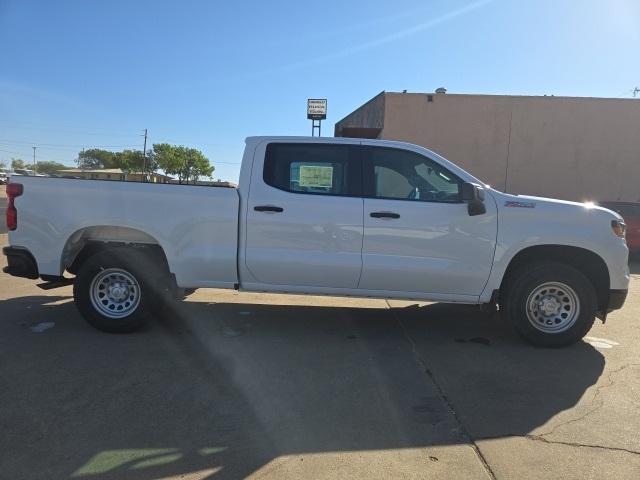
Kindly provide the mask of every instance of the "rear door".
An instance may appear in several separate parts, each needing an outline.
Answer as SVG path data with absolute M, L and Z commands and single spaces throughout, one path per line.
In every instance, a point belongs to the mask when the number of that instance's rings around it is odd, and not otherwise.
M 247 210 L 245 264 L 253 280 L 242 283 L 304 287 L 356 288 L 362 269 L 361 253 L 363 237 L 363 200 L 361 196 L 361 164 L 358 144 L 311 143 L 307 142 L 273 142 L 256 149 L 252 172 Z
M 435 161 L 417 152 L 394 148 L 369 146 L 364 148 L 363 166 L 364 184 L 364 223 L 363 270 L 359 288 L 394 292 L 413 292 L 415 297 L 461 296 L 461 300 L 479 295 L 488 279 L 493 259 L 497 230 L 496 205 L 489 199 L 485 202 L 487 211 L 484 215 L 469 216 L 466 203 L 461 202 L 462 180 Z

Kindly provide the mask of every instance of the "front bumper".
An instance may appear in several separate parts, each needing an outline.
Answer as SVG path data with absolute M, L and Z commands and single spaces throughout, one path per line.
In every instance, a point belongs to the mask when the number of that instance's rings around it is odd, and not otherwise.
M 8 266 L 3 268 L 3 272 L 13 276 L 31 279 L 36 279 L 39 277 L 38 268 L 35 260 L 31 253 L 27 250 L 22 248 L 10 247 L 3 247 L 3 253 L 7 258 Z
M 613 289 L 609 291 L 609 300 L 607 309 L 607 313 L 618 309 L 622 308 L 626 299 L 628 293 L 628 289 Z

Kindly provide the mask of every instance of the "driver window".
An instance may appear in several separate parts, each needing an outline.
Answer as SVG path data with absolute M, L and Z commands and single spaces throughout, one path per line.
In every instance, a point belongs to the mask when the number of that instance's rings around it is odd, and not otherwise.
M 376 196 L 387 198 L 408 198 L 412 190 L 412 186 L 404 176 L 393 169 L 380 165 L 376 165 L 374 168 L 375 181 L 376 185 L 375 192 Z
M 368 168 L 365 169 L 369 172 L 368 191 L 368 196 L 379 198 L 435 202 L 460 202 L 460 180 L 452 174 L 428 158 L 413 152 L 387 148 L 374 147 L 369 149 Z

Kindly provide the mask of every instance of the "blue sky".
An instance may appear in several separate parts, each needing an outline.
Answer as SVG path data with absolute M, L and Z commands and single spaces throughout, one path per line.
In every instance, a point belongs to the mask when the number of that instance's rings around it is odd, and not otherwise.
M 217 168 L 213 177 L 236 181 L 245 136 L 265 134 L 308 135 L 311 128 L 305 114 L 306 98 L 328 98 L 328 119 L 323 124 L 323 135 L 332 135 L 334 123 L 382 90 L 427 92 L 444 85 L 451 93 L 544 94 L 579 96 L 631 97 L 631 90 L 640 83 L 640 0 L 463 0 L 271 1 L 64 1 L 0 0 L 0 160 L 10 161 L 12 157 L 31 159 L 33 145 L 37 145 L 37 159 L 58 161 L 71 165 L 81 147 L 107 146 L 113 150 L 142 147 L 142 129 L 149 128 L 149 143 L 166 141 L 201 148 Z

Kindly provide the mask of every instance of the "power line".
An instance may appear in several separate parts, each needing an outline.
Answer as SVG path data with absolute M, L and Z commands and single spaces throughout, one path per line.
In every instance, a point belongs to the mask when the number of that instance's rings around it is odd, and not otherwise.
M 174 139 L 167 139 L 165 136 L 160 139 L 155 143 L 169 143 L 179 145 L 193 145 L 202 146 L 225 147 L 229 147 L 233 148 L 244 147 L 244 144 L 235 144 L 213 143 L 205 142 L 186 139 L 182 139 L 181 141 L 177 141 Z
M 187 144 L 199 146 L 231 147 L 236 148 L 244 146 L 239 144 L 223 144 L 203 142 L 191 142 L 187 141 L 177 142 L 173 140 L 163 139 L 154 143 L 160 143 Z M 35 142 L 38 146 L 56 148 L 84 148 L 87 144 L 63 144 L 43 143 Z M 133 144 L 124 144 L 120 145 L 92 145 L 92 148 L 134 148 L 137 146 Z M 26 145 L 30 146 L 34 144 L 34 142 L 29 142 L 1 139 L 0 138 L 0 143 L 10 145 Z
M 156 143 L 188 144 L 200 146 L 208 146 L 217 147 L 236 148 L 243 147 L 243 144 L 214 143 L 199 141 L 191 139 L 184 139 L 177 141 L 174 139 L 161 138 Z M 80 145 L 76 144 L 40 143 L 36 142 L 39 146 L 56 147 L 73 147 L 82 148 L 85 144 Z M 8 144 L 21 145 L 33 145 L 34 142 L 28 142 L 17 140 L 0 139 L 0 142 Z M 94 145 L 95 148 L 132 148 L 136 145 L 126 144 L 120 145 Z M 134 134 L 124 134 L 128 136 L 138 136 Z
M 57 162 L 65 164 L 72 162 L 73 161 L 68 158 L 53 157 L 49 155 L 47 155 L 44 157 L 48 160 Z M 25 157 L 29 154 L 25 152 L 19 152 L 8 150 L 0 149 L 0 152 L 7 154 L 15 155 L 19 157 Z M 3 155 L 4 157 L 8 161 L 8 157 Z
M 43 148 L 41 144 L 36 144 L 40 147 L 47 150 L 58 150 L 63 152 L 66 151 L 72 152 L 76 152 L 78 151 L 78 147 L 56 147 L 44 146 Z M 15 147 L 28 149 L 29 145 L 33 146 L 33 143 L 29 144 L 20 145 L 3 142 L 0 142 L 1 147 L 2 146 Z
M 41 130 L 74 133 L 78 133 L 87 135 L 110 136 L 128 136 L 133 137 L 137 135 L 129 132 L 104 130 L 101 132 L 90 131 L 80 128 L 78 129 L 73 127 L 69 128 L 30 126 L 11 124 L 0 124 L 0 127 L 4 128 L 24 130 Z
M 0 139 L 0 143 L 4 144 L 20 146 L 18 145 L 26 145 L 30 146 L 34 144 L 34 143 L 38 146 L 44 147 L 59 148 L 65 147 L 76 148 L 82 148 L 86 146 L 86 144 L 57 144 L 34 142 L 28 142 L 9 140 Z M 93 145 L 93 148 L 132 148 L 136 147 L 136 145 Z
M 0 149 L 1 152 L 10 153 L 18 155 L 27 155 L 27 144 L 25 141 L 25 150 L 21 152 L 3 149 Z M 46 150 L 51 149 L 62 150 L 66 150 L 70 151 L 77 152 L 79 147 L 74 148 L 58 147 L 45 147 Z M 221 161 L 211 160 L 216 164 L 240 165 L 242 163 L 239 161 L 235 162 Z M 13 144 L 4 142 L 0 142 L 0 145 L 5 146 L 10 146 Z M 44 147 L 44 144 L 38 144 L 38 147 Z M 135 147 L 133 146 L 119 146 L 122 147 Z M 32 146 L 34 144 L 28 144 Z
M 30 147 L 34 149 L 33 152 L 35 158 L 35 149 L 40 148 L 46 150 L 62 150 L 77 153 L 80 149 L 91 148 L 120 149 L 135 148 L 136 145 L 125 144 L 119 145 L 91 145 L 90 142 L 83 144 L 43 143 L 14 140 L 0 139 L 0 146 L 8 146 L 25 147 L 23 152 L 4 149 L 0 149 L 1 152 L 23 156 L 28 155 L 27 148 Z M 204 146 L 225 147 L 238 148 L 244 146 L 240 144 L 224 144 L 184 140 L 181 142 L 176 142 L 165 138 L 156 143 L 164 142 L 178 144 L 189 144 L 197 146 Z M 233 162 L 227 161 L 217 161 L 213 159 L 212 164 L 229 165 L 241 165 L 240 161 Z M 146 144 L 148 136 L 148 130 L 144 129 L 144 143 L 143 150 L 146 162 Z M 56 155 L 56 160 L 63 161 L 68 161 L 68 157 L 63 160 Z M 55 156 L 45 154 L 45 158 L 52 158 Z M 51 130 L 63 130 L 51 128 Z M 28 127 L 19 127 L 22 128 L 30 128 Z
M 9 153 L 18 155 L 22 155 L 25 153 L 23 152 L 19 152 L 7 150 L 0 149 L 0 152 Z

